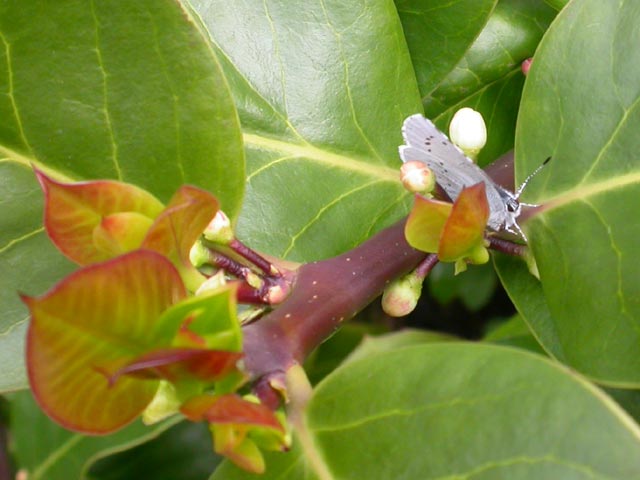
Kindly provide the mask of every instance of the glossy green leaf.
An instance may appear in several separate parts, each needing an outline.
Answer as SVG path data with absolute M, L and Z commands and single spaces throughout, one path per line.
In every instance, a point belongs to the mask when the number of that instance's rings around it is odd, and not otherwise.
M 197 0 L 193 4 L 211 33 L 238 105 L 245 141 L 248 174 L 246 198 L 238 226 L 239 236 L 253 247 L 278 256 L 300 261 L 329 257 L 357 245 L 407 212 L 410 199 L 398 181 L 400 164 L 397 147 L 401 142 L 400 128 L 405 117 L 421 110 L 419 95 L 401 24 L 391 1 L 354 3 L 337 0 L 310 3 L 302 0 L 284 2 Z
M 498 0 L 464 0 L 452 2 L 448 0 L 394 0 L 401 21 L 415 70 L 419 88 L 422 96 L 428 96 L 464 56 L 485 26 Z
M 443 131 L 447 131 L 449 120 L 458 109 L 467 106 L 481 112 L 487 125 L 488 136 L 487 144 L 480 154 L 478 160 L 479 165 L 485 165 L 513 147 L 515 124 L 524 77 L 521 71 L 521 62 L 532 56 L 540 39 L 555 15 L 555 11 L 542 2 L 527 0 L 499 0 L 483 30 L 466 51 L 464 56 L 450 73 L 437 87 L 429 92 L 423 92 L 423 100 L 427 117 L 432 118 Z M 430 51 L 430 44 L 423 44 L 421 49 Z
M 485 88 L 514 71 L 520 69 L 521 62 L 532 55 L 545 30 L 555 14 L 554 10 L 541 2 L 532 2 L 528 0 L 500 0 L 481 33 L 462 59 L 436 89 L 423 98 L 426 116 L 434 116 L 439 114 L 451 105 Z
M 30 392 L 26 391 L 11 395 L 10 400 L 11 451 L 14 456 L 17 468 L 27 472 L 29 480 L 63 480 L 76 479 L 83 480 L 88 478 L 88 471 L 97 460 L 106 456 L 132 447 L 157 436 L 176 423 L 178 417 L 149 427 L 137 421 L 118 432 L 108 436 L 86 436 L 63 429 L 47 417 L 33 400 Z
M 87 267 L 70 275 L 41 298 L 24 298 L 32 314 L 27 337 L 27 363 L 30 381 L 35 397 L 47 414 L 67 428 L 88 433 L 108 433 L 130 422 L 146 408 L 157 390 L 158 382 L 124 377 L 111 386 L 107 380 L 109 373 L 152 349 L 168 345 L 172 337 L 161 336 L 158 327 L 161 313 L 187 294 L 176 270 L 167 259 L 152 251 L 138 250 L 109 261 Z
M 478 344 L 439 343 L 393 350 L 345 364 L 317 386 L 308 408 L 306 423 L 311 440 L 301 454 L 294 454 L 285 468 L 283 455 L 279 455 L 272 470 L 268 460 L 266 479 L 325 478 L 391 479 L 494 478 L 623 479 L 640 478 L 640 430 L 630 417 L 603 393 L 574 373 L 537 355 L 515 349 Z M 223 464 L 212 478 L 230 480 L 247 478 L 227 464 Z M 328 472 L 324 477 L 311 473 L 319 467 Z
M 375 356 L 388 351 L 400 348 L 437 342 L 456 341 L 456 337 L 441 333 L 415 329 L 408 328 L 397 331 L 377 336 L 365 336 L 359 346 L 348 356 L 347 361 L 354 361 L 362 358 Z
M 48 244 L 42 225 L 42 197 L 32 170 L 34 164 L 58 180 L 114 178 L 144 187 L 165 202 L 182 183 L 192 183 L 215 193 L 228 215 L 235 216 L 239 210 L 244 180 L 243 152 L 237 116 L 227 85 L 209 43 L 193 16 L 176 0 L 144 0 L 132 2 L 39 2 L 31 1 L 3 3 L 0 7 L 0 184 L 0 267 L 11 274 L 0 279 L 0 352 L 18 352 L 23 348 L 24 328 L 19 326 L 28 317 L 16 294 L 16 290 L 38 295 L 71 270 L 69 263 Z M 0 390 L 24 387 L 22 354 L 6 359 L 0 379 Z
M 552 161 L 529 185 L 523 196 L 523 201 L 544 204 L 543 211 L 531 219 L 525 226 L 541 278 L 541 286 L 557 341 L 569 365 L 603 383 L 637 388 L 640 382 L 640 265 L 636 240 L 640 237 L 640 223 L 634 221 L 640 193 L 640 170 L 635 159 L 640 143 L 637 133 L 640 126 L 639 90 L 640 74 L 636 26 L 640 19 L 640 5 L 632 2 L 619 5 L 588 0 L 571 2 L 560 14 L 540 46 L 525 86 L 516 139 L 517 174 L 520 179 L 539 165 L 542 159 L 552 155 Z M 598 23 L 598 35 L 592 33 L 594 18 Z M 526 318 L 531 306 L 522 311 Z
M 522 317 L 529 327 L 532 334 L 549 355 L 562 362 L 566 363 L 567 361 L 557 329 L 556 323 L 552 316 L 546 301 L 540 281 L 531 274 L 523 260 L 505 255 L 495 255 L 494 260 L 497 271 L 506 291 Z

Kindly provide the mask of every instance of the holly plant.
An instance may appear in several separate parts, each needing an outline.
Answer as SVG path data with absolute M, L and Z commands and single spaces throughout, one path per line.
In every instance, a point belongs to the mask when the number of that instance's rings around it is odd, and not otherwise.
M 62 1 L 9 0 L 0 4 L 0 263 L 2 267 L 0 326 L 0 479 L 160 479 L 357 479 L 640 478 L 640 263 L 637 258 L 638 148 L 640 77 L 637 29 L 640 7 L 633 2 L 498 0 L 220 2 L 216 0 Z M 427 138 L 421 153 L 397 147 L 409 141 L 405 118 L 428 117 L 445 134 Z M 442 141 L 458 159 L 433 156 L 431 141 Z

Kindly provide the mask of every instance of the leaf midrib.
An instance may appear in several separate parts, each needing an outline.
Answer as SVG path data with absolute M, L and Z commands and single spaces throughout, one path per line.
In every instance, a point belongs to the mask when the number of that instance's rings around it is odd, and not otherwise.
M 583 184 L 575 188 L 566 191 L 562 193 L 540 201 L 540 203 L 544 205 L 542 213 L 543 214 L 569 204 L 612 191 L 618 190 L 634 184 L 640 184 L 640 171 L 636 171 L 624 175 L 608 178 L 602 181 L 589 184 Z
M 399 183 L 399 169 L 380 165 L 372 165 L 364 161 L 357 160 L 352 157 L 347 156 L 321 149 L 309 144 L 296 144 L 252 133 L 244 132 L 243 137 L 245 145 L 271 151 L 280 152 L 289 157 L 300 157 L 309 159 L 318 163 L 340 169 L 363 174 L 368 176 L 395 183 Z

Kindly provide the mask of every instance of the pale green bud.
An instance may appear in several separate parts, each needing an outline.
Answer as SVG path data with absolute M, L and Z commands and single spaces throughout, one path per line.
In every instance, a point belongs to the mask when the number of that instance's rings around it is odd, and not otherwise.
M 234 238 L 234 233 L 229 218 L 220 209 L 216 214 L 209 224 L 205 229 L 204 234 L 205 239 L 213 243 L 224 245 L 228 245 Z
M 389 315 L 393 317 L 399 317 L 407 315 L 414 310 L 420 297 L 422 288 L 423 279 L 417 277 L 414 271 L 402 277 L 395 280 L 388 285 L 385 290 L 382 297 L 382 309 Z

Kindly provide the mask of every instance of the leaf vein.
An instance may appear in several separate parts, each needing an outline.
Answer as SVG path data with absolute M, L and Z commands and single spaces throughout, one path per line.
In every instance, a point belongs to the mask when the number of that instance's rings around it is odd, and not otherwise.
M 33 156 L 33 149 L 26 137 L 20 113 L 16 102 L 14 88 L 14 74 L 11 59 L 11 46 L 2 32 L 0 32 L 0 38 L 4 44 L 5 50 L 7 68 L 8 88 L 7 95 L 10 101 L 20 136 L 21 139 L 24 145 Z
M 344 192 L 318 210 L 315 216 L 296 233 L 292 236 L 289 244 L 281 256 L 284 258 L 289 254 L 294 247 L 297 241 L 313 224 L 317 223 L 324 213 L 331 208 L 347 197 L 355 193 L 380 182 L 380 180 L 373 180 Z
M 15 245 L 36 235 L 45 231 L 44 226 L 37 229 L 27 233 L 18 238 L 12 239 L 0 248 L 0 253 L 4 253 L 10 249 Z
M 114 167 L 116 174 L 118 180 L 122 181 L 123 177 L 118 158 L 118 147 L 115 139 L 115 135 L 111 115 L 109 110 L 108 91 L 108 74 L 105 67 L 100 46 L 100 26 L 95 7 L 95 0 L 91 0 L 91 11 L 95 26 L 95 51 L 99 69 L 102 76 L 102 89 L 103 101 L 102 110 L 104 117 L 110 142 Z

